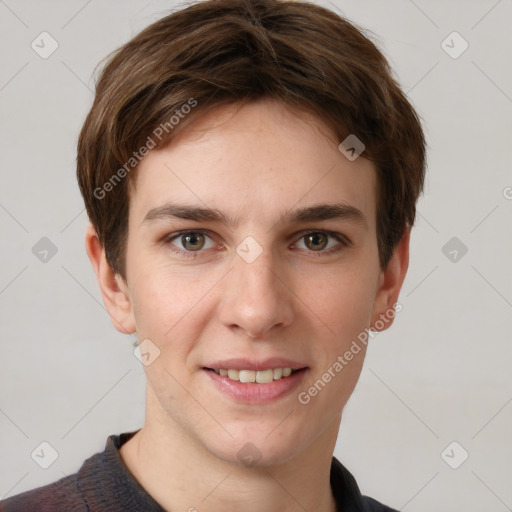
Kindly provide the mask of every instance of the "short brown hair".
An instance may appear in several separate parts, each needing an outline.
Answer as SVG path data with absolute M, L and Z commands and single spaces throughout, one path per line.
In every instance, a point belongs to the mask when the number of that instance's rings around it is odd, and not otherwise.
M 349 134 L 355 134 L 365 145 L 364 155 L 376 165 L 378 185 L 377 212 L 377 237 L 381 269 L 385 268 L 407 227 L 411 227 L 415 220 L 416 202 L 422 190 L 425 172 L 425 141 L 419 118 L 393 77 L 386 59 L 371 40 L 355 25 L 331 11 L 308 1 L 246 0 L 206 0 L 187 6 L 155 22 L 111 54 L 97 81 L 95 100 L 81 131 L 78 142 L 77 175 L 89 218 L 94 226 L 112 269 L 126 279 L 125 256 L 128 227 L 129 183 L 134 183 L 140 148 L 162 147 L 170 142 L 175 134 L 197 116 L 211 108 L 225 104 L 273 98 L 288 106 L 312 111 L 329 127 L 341 143 Z M 181 113 L 180 118 L 178 124 L 170 121 Z

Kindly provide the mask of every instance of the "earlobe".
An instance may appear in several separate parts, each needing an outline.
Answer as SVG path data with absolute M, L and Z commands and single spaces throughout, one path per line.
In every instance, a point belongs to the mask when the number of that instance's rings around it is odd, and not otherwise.
M 101 292 L 104 304 L 109 314 L 111 321 L 116 329 L 123 334 L 130 334 L 134 333 L 136 329 L 131 301 L 127 285 L 120 275 L 114 273 L 106 258 L 105 251 L 100 242 L 94 227 L 90 221 L 86 229 L 85 240 L 86 251 L 93 267 Z
M 407 228 L 402 238 L 396 247 L 386 269 L 382 270 L 380 275 L 378 289 L 375 297 L 370 326 L 374 331 L 382 331 L 390 327 L 393 322 L 394 316 L 395 305 L 398 301 L 399 294 L 408 269 L 409 259 L 410 228 Z

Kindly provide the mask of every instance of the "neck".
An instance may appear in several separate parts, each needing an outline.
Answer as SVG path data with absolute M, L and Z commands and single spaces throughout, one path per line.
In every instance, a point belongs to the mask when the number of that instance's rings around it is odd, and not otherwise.
M 257 466 L 248 467 L 218 458 L 185 431 L 167 415 L 157 420 L 147 418 L 145 426 L 120 448 L 120 456 L 141 486 L 166 510 L 223 512 L 238 511 L 242 502 L 244 511 L 253 512 L 264 510 L 271 512 L 302 512 L 307 509 L 321 512 L 336 512 L 336 506 L 330 484 L 331 462 L 341 417 L 337 418 L 310 446 L 287 462 L 277 465 Z

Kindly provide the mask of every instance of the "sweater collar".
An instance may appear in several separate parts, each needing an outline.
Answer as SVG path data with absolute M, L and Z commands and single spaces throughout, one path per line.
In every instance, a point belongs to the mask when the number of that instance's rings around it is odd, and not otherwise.
M 119 453 L 120 447 L 132 437 L 139 430 L 109 436 L 106 442 L 105 450 L 94 455 L 85 461 L 78 475 L 78 484 L 91 510 L 99 509 L 112 510 L 113 503 L 117 509 L 126 510 L 143 510 L 149 512 L 166 512 L 149 494 L 139 483 L 125 465 Z M 338 512 L 364 512 L 364 507 L 363 499 L 355 479 L 349 471 L 333 455 L 331 464 L 330 481 Z

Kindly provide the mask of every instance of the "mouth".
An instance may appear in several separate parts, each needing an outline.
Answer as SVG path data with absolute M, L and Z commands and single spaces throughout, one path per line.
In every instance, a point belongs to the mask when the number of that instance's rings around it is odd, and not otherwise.
M 306 369 L 307 368 L 301 368 L 293 369 L 289 367 L 282 367 L 280 368 L 271 368 L 260 370 L 236 369 L 220 368 L 222 369 L 204 368 L 207 370 L 215 373 L 220 376 L 225 377 L 231 380 L 243 383 L 249 383 L 268 384 L 272 382 L 287 378 L 296 373 Z
M 249 404 L 266 404 L 286 399 L 291 396 L 293 391 L 298 387 L 308 371 L 310 367 L 294 368 L 288 367 L 270 368 L 258 370 L 253 370 L 229 368 L 215 368 L 203 367 L 202 372 L 208 379 L 209 384 L 225 398 L 238 403 Z

